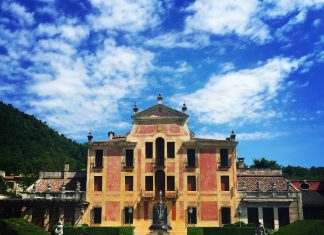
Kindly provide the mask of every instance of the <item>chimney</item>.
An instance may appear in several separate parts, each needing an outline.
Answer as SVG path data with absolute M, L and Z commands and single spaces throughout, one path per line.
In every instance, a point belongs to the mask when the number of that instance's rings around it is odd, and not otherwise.
M 115 135 L 115 133 L 111 131 L 109 132 L 108 133 L 108 137 L 111 141 Z
M 230 136 L 230 140 L 234 142 L 236 137 L 236 136 L 233 130 L 232 131 Z
M 241 157 L 239 159 L 238 157 L 237 168 L 240 169 L 245 169 L 245 165 L 244 160 L 246 158 Z
M 69 167 L 69 164 L 65 164 L 64 167 L 64 177 L 63 175 L 64 179 L 66 179 L 68 178 Z

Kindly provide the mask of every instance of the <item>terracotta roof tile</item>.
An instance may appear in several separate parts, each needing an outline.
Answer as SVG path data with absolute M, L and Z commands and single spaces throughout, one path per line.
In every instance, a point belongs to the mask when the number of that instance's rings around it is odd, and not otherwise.
M 247 191 L 257 191 L 257 182 L 260 182 L 260 188 L 262 192 L 272 191 L 273 182 L 274 183 L 276 183 L 277 190 L 278 192 L 282 192 L 287 191 L 287 181 L 281 176 L 238 176 L 237 180 L 238 188 L 239 191 L 243 191 L 244 186 L 244 182 L 245 182 L 245 186 Z M 295 192 L 295 190 L 292 186 L 292 190 L 294 190 Z
M 76 188 L 78 180 L 79 181 L 81 185 L 81 191 L 85 191 L 85 183 L 86 183 L 85 179 L 79 179 L 73 178 L 75 179 L 38 179 L 35 184 L 36 184 L 36 192 L 45 192 L 47 189 L 49 183 L 51 185 L 51 189 L 50 192 L 58 192 L 62 189 L 61 188 L 64 181 L 66 191 L 74 191 Z M 31 192 L 33 189 L 33 185 L 31 185 L 31 186 L 27 188 L 27 192 Z

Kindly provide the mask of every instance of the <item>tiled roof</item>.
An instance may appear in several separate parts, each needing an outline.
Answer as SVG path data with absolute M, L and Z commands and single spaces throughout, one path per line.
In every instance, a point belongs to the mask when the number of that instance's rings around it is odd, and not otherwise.
M 35 182 L 36 186 L 36 188 L 35 192 L 44 192 L 47 190 L 49 183 L 51 187 L 50 193 L 51 192 L 60 192 L 61 189 L 64 182 L 66 192 L 67 191 L 72 191 L 76 190 L 77 182 L 80 182 L 81 191 L 85 191 L 85 186 L 86 182 L 85 178 L 77 179 L 78 178 L 75 178 L 71 179 L 39 179 Z M 27 188 L 27 192 L 32 192 L 33 188 L 33 185 L 31 185 L 31 186 Z
M 302 198 L 303 206 L 312 207 L 324 207 L 324 196 L 323 196 L 319 193 L 315 191 L 302 191 Z
M 282 192 L 287 191 L 287 182 L 283 177 L 279 176 L 238 176 L 237 179 L 237 184 L 239 192 L 244 190 L 244 185 L 245 183 L 246 191 L 257 191 L 257 182 L 259 182 L 260 188 L 262 192 L 272 191 L 273 183 L 277 184 L 276 185 L 277 190 L 275 191 Z M 292 190 L 296 191 L 292 186 L 291 189 Z
M 126 140 L 126 137 L 122 137 L 124 138 L 120 138 L 105 140 L 101 140 L 93 141 L 96 143 L 104 143 L 119 142 L 126 142 L 127 138 Z

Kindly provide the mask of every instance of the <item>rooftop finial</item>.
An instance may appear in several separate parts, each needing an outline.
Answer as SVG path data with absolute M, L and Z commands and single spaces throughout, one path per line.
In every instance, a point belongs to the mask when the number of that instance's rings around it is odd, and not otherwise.
M 135 102 L 133 109 L 134 113 L 137 113 L 139 109 L 138 108 L 137 104 Z
M 91 132 L 92 131 L 90 131 L 87 137 L 88 138 L 88 142 L 91 142 L 93 138 L 93 136 Z
M 184 101 L 182 108 L 182 112 L 186 113 L 185 112 L 187 111 L 187 107 Z
M 157 102 L 158 100 L 158 104 L 162 104 L 163 102 L 163 98 L 160 93 L 159 95 L 158 93 Z
M 231 141 L 235 141 L 236 135 L 232 129 L 232 131 L 230 137 Z

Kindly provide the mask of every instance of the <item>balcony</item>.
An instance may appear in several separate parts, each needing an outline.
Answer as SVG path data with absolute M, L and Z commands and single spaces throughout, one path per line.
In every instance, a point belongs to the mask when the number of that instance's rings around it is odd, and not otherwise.
M 121 162 L 121 164 L 122 168 L 126 171 L 132 171 L 134 168 L 134 159 L 132 158 L 127 158 L 125 159 Z
M 230 169 L 232 165 L 232 163 L 231 159 L 226 160 L 228 161 L 222 161 L 218 163 L 218 168 L 216 168 L 220 171 L 226 171 Z
M 93 172 L 102 172 L 103 168 L 103 165 L 95 165 L 93 162 L 90 166 L 90 170 Z
M 285 191 L 281 192 L 275 191 L 268 191 L 264 192 L 260 191 L 240 191 L 239 193 L 239 197 L 245 202 L 291 202 L 295 200 L 293 199 L 298 197 L 298 192 Z
M 178 191 L 177 189 L 174 191 L 166 191 L 165 196 L 166 199 L 173 200 L 177 200 L 178 196 Z
M 154 168 L 157 169 L 164 169 L 166 167 L 165 163 L 165 159 L 155 159 L 154 164 Z
M 186 161 L 185 160 L 184 165 L 187 170 L 195 170 L 197 167 L 197 163 L 194 159 L 194 161 L 192 160 L 190 161 Z

